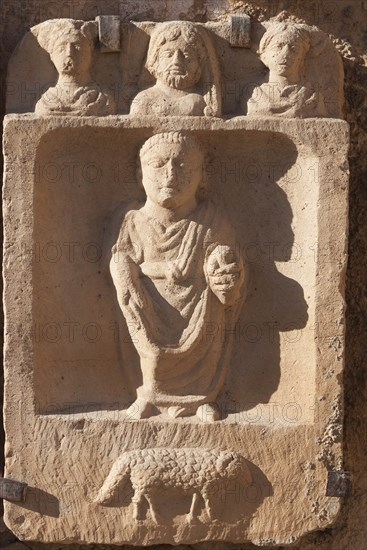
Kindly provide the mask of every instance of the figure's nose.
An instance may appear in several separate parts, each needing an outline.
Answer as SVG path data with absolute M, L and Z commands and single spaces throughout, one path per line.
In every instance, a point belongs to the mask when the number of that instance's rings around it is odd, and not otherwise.
M 71 57 L 72 51 L 73 48 L 71 44 L 67 44 L 65 47 L 65 54 L 68 56 L 66 57 Z
M 172 58 L 175 63 L 179 63 L 181 62 L 183 58 L 183 54 L 182 54 L 181 50 L 177 49 L 174 53 L 172 57 Z
M 282 50 L 283 57 L 288 58 L 290 54 L 294 53 L 293 52 L 293 51 L 290 44 L 285 44 L 285 45 Z
M 175 179 L 176 175 L 176 169 L 174 161 L 171 159 L 170 159 L 167 164 L 166 167 L 166 177 L 168 182 L 172 182 Z
M 167 174 L 172 176 L 174 175 L 175 169 L 174 163 L 172 159 L 170 159 L 167 164 Z

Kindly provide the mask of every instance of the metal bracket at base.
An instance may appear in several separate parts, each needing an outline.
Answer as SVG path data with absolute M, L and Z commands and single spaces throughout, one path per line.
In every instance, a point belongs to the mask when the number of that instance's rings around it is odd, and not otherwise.
M 16 502 L 24 502 L 25 500 L 26 492 L 28 487 L 26 483 L 19 482 L 11 479 L 0 478 L 0 498 L 11 501 Z
M 344 497 L 348 495 L 350 490 L 351 484 L 350 472 L 340 471 L 328 471 L 327 485 L 326 490 L 326 496 L 333 497 Z

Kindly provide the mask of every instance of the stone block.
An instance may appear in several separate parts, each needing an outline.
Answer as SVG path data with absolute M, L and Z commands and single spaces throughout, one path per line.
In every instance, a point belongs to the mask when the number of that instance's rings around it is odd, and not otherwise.
M 202 405 L 199 415 L 180 416 L 185 394 L 171 383 L 166 404 L 157 398 L 153 411 L 142 413 L 136 398 L 138 388 L 149 391 L 149 381 L 143 383 L 139 362 L 139 325 L 123 315 L 109 265 L 112 245 L 117 242 L 126 201 L 138 204 L 145 198 L 134 168 L 139 149 L 153 135 L 168 135 L 177 129 L 177 118 L 131 117 L 39 117 L 32 115 L 8 115 L 5 125 L 6 168 L 4 198 L 5 228 L 6 385 L 5 412 L 7 440 L 6 476 L 29 484 L 25 503 L 5 503 L 5 521 L 20 539 L 109 544 L 193 543 L 203 540 L 215 540 L 287 543 L 306 532 L 330 525 L 339 510 L 339 497 L 326 496 L 328 471 L 342 469 L 342 374 L 344 341 L 344 286 L 348 175 L 346 159 L 348 144 L 347 123 L 334 120 L 291 120 L 239 117 L 226 121 L 205 117 L 181 117 L 180 130 L 194 135 L 198 143 L 205 144 L 206 158 L 203 171 L 210 199 L 231 221 L 238 249 L 249 272 L 246 294 L 234 325 L 211 318 L 201 326 L 200 345 L 211 352 L 215 346 L 233 345 L 223 384 L 213 401 Z M 183 475 L 192 477 L 197 464 L 203 473 L 191 487 L 180 480 Z M 226 462 L 243 463 L 243 474 L 226 474 Z M 143 485 L 150 466 L 158 485 Z M 213 452 L 223 464 L 212 479 Z M 203 486 L 203 480 L 213 479 L 212 487 Z M 100 496 L 104 486 L 109 497 Z M 159 474 L 158 463 L 166 474 Z

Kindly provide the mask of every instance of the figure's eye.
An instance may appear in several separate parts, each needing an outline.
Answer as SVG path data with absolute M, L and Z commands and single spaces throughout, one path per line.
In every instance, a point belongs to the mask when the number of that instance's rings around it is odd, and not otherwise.
M 164 167 L 166 163 L 164 159 L 152 159 L 152 160 L 148 162 L 148 165 L 153 168 L 160 168 Z
M 173 56 L 174 52 L 173 50 L 167 50 L 163 51 L 163 57 L 167 58 L 171 58 Z

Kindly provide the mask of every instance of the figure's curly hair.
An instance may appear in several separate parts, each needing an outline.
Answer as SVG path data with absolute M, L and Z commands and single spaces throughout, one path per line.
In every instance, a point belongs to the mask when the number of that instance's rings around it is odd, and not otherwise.
M 151 36 L 148 51 L 146 65 L 147 69 L 155 76 L 155 65 L 159 54 L 159 50 L 165 43 L 177 40 L 181 35 L 187 43 L 187 44 L 193 47 L 198 56 L 200 65 L 202 65 L 207 55 L 206 49 L 201 31 L 193 22 L 181 21 L 179 23 L 175 22 L 166 22 L 157 25 Z

